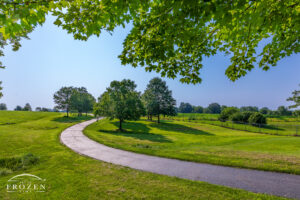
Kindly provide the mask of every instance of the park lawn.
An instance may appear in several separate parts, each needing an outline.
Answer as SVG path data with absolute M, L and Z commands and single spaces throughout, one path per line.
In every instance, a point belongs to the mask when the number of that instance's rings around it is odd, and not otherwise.
M 64 129 L 90 117 L 83 117 L 79 118 L 73 117 L 70 119 L 63 118 L 63 114 L 58 113 L 26 112 L 0 111 L 0 159 L 3 159 L 22 156 L 27 153 L 31 153 L 40 158 L 38 163 L 25 169 L 20 169 L 9 174 L 0 176 L 0 199 L 40 199 L 51 199 L 55 200 L 60 199 L 69 200 L 80 199 L 84 200 L 105 199 L 284 199 L 278 197 L 267 195 L 251 193 L 246 191 L 219 186 L 197 181 L 192 181 L 144 172 L 106 163 L 82 156 L 72 151 L 60 143 L 59 136 Z M 46 193 L 10 193 L 6 192 L 7 179 L 22 173 L 29 173 L 40 177 L 46 180 Z
M 194 113 L 180 113 L 176 116 L 167 116 L 162 119 L 170 120 L 185 121 L 197 123 L 202 123 L 214 125 L 223 127 L 233 129 L 252 132 L 259 133 L 276 135 L 291 136 L 300 136 L 300 118 L 293 116 L 276 116 L 278 117 L 271 116 L 267 116 L 267 124 L 260 126 L 255 126 L 248 124 L 244 124 L 236 123 L 229 121 L 223 122 L 218 120 L 219 114 Z
M 164 121 L 160 124 L 144 120 L 136 121 L 128 121 L 123 125 L 126 132 L 118 132 L 118 124 L 117 120 L 111 121 L 104 119 L 87 127 L 83 132 L 90 138 L 106 145 L 113 147 L 141 153 L 192 161 L 245 168 L 300 174 L 300 137 L 280 136 L 253 133 L 244 131 L 234 130 L 208 124 L 203 124 L 180 121 Z

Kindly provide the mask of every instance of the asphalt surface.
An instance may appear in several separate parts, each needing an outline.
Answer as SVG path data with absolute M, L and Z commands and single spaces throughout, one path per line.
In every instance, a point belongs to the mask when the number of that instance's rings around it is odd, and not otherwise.
M 91 157 L 95 159 L 144 171 L 151 172 L 164 175 L 173 176 L 186 179 L 202 181 L 214 184 L 243 189 L 254 192 L 286 197 L 300 199 L 300 176 L 296 175 L 281 173 L 244 169 L 229 167 L 207 164 L 184 161 L 141 154 L 130 152 L 109 147 L 94 141 L 85 136 L 82 131 L 85 127 L 95 122 L 97 120 L 93 119 L 70 127 L 63 131 L 60 137 L 62 143 L 76 152 L 83 155 Z

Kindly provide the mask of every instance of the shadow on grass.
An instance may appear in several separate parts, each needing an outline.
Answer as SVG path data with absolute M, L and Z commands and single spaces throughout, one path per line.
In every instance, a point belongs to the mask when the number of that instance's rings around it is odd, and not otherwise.
M 154 123 L 156 122 L 152 123 L 151 122 L 150 126 L 161 130 L 166 131 L 178 132 L 186 134 L 202 135 L 209 136 L 213 136 L 214 134 L 200 130 L 187 126 L 179 124 L 173 123 L 166 123 L 160 122 L 162 123 Z
M 285 129 L 280 128 L 275 125 L 261 125 L 261 128 L 272 130 L 277 130 L 284 131 Z M 258 128 L 260 127 L 258 126 L 253 126 Z
M 51 120 L 53 121 L 63 123 L 70 123 L 82 121 L 91 119 L 94 117 L 90 116 L 75 116 L 77 117 L 73 116 L 67 117 L 68 116 L 64 116 L 62 117 L 58 117 Z
M 105 130 L 101 129 L 97 131 L 101 132 L 118 136 L 132 137 L 133 138 L 141 140 L 148 140 L 154 142 L 169 143 L 173 142 L 165 137 L 165 136 L 158 134 L 149 133 L 150 130 L 151 129 L 144 124 L 135 122 L 127 122 L 123 123 L 123 129 L 125 129 L 121 132 L 118 128 L 119 122 L 109 122 L 112 124 L 116 127 L 116 130 Z

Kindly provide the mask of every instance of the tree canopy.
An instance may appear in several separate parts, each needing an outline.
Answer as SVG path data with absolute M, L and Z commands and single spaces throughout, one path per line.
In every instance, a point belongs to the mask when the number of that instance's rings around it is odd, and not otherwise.
M 191 113 L 193 110 L 193 108 L 191 104 L 189 103 L 187 103 L 181 102 L 179 107 L 178 110 L 180 113 Z
M 74 89 L 73 87 L 62 87 L 61 89 L 56 92 L 53 96 L 54 101 L 56 105 L 56 108 L 60 110 L 65 110 L 67 113 L 67 117 L 69 116 L 69 112 L 71 107 L 71 97 L 73 93 Z
M 144 113 L 144 108 L 141 99 L 140 93 L 135 90 L 136 84 L 132 81 L 128 79 L 125 79 L 121 81 L 112 81 L 107 89 L 101 96 L 98 103 L 94 107 L 94 115 L 109 117 L 111 119 L 115 119 L 113 118 L 119 119 L 119 130 L 123 131 L 122 130 L 122 123 L 126 120 L 136 120 L 140 118 Z
M 154 115 L 158 117 L 158 122 L 160 122 L 160 114 L 167 115 L 171 116 L 176 115 L 175 107 L 176 103 L 176 101 L 172 96 L 172 91 L 168 89 L 168 85 L 167 87 L 165 80 L 164 82 L 161 78 L 156 77 L 156 78 L 151 79 L 143 95 L 143 100 L 146 106 L 145 106 L 147 110 L 148 116 L 150 115 L 150 116 Z
M 93 111 L 93 106 L 95 102 L 95 98 L 89 93 L 85 87 L 82 87 L 78 88 L 73 88 L 73 90 L 72 94 L 70 98 L 70 107 L 72 110 L 76 110 L 78 113 L 78 115 L 82 115 L 83 111 L 87 115 L 88 112 Z
M 5 103 L 0 103 L 0 110 L 7 110 L 7 107 Z
M 31 105 L 28 103 L 26 103 L 23 109 L 23 111 L 32 111 Z
M 12 43 L 13 50 L 18 50 L 21 38 L 28 38 L 28 33 L 32 32 L 36 26 L 44 23 L 47 14 L 51 14 L 56 17 L 54 24 L 62 28 L 79 40 L 86 40 L 93 35 L 99 36 L 102 31 L 112 32 L 118 26 L 125 26 L 128 22 L 133 25 L 123 44 L 123 51 L 119 57 L 123 65 L 130 64 L 134 67 L 141 66 L 147 71 L 154 71 L 170 78 L 180 77 L 180 81 L 184 83 L 201 83 L 200 71 L 204 57 L 210 57 L 221 51 L 230 57 L 231 63 L 224 72 L 232 82 L 245 75 L 256 66 L 267 71 L 271 66 L 275 66 L 279 60 L 292 54 L 300 51 L 299 33 L 300 27 L 300 4 L 298 0 L 286 0 L 282 1 L 274 0 L 259 0 L 255 1 L 249 0 L 238 0 L 229 2 L 220 0 L 212 1 L 202 0 L 198 1 L 184 0 L 171 0 L 167 1 L 155 0 L 127 1 L 105 1 L 97 0 L 93 1 L 81 0 L 38 0 L 34 1 L 24 0 L 7 0 L 0 3 L 0 48 Z M 263 48 L 257 48 L 261 43 Z M 2 50 L 0 56 L 4 56 Z

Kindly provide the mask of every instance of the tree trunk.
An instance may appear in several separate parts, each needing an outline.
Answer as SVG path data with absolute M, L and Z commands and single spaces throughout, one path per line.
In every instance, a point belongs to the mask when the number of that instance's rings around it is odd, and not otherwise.
M 158 123 L 160 123 L 160 115 L 158 113 Z
M 122 131 L 122 120 L 120 120 L 119 123 L 119 130 Z

